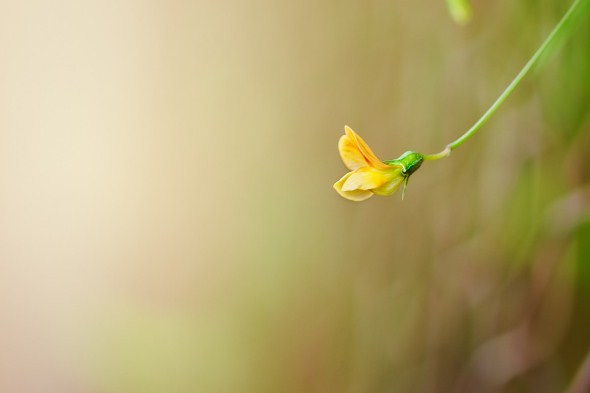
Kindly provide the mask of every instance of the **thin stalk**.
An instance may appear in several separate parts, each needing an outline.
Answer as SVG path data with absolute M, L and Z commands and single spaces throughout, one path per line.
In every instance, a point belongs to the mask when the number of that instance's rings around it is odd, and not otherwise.
M 584 0 L 574 0 L 568 10 L 541 45 L 517 75 L 502 93 L 490 107 L 470 129 L 457 139 L 446 146 L 444 150 L 438 153 L 424 156 L 424 160 L 435 160 L 449 156 L 451 151 L 457 148 L 477 132 L 490 118 L 502 104 L 506 99 L 516 88 L 527 74 L 537 63 L 547 49 L 560 34 L 565 26 L 575 14 L 577 8 Z

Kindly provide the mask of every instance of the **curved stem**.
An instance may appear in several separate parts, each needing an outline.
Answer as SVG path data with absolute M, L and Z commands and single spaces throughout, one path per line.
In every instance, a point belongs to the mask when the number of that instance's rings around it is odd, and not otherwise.
M 444 150 L 438 153 L 430 155 L 423 155 L 423 159 L 426 160 L 436 160 L 449 156 L 451 151 L 451 146 L 449 145 L 447 145 Z
M 585 0 L 575 0 L 568 10 L 549 35 L 525 65 L 517 75 L 502 93 L 490 107 L 470 129 L 457 139 L 449 144 L 443 151 L 432 155 L 425 156 L 425 159 L 434 160 L 449 156 L 450 152 L 458 147 L 477 132 L 489 119 L 515 89 L 527 74 L 539 60 L 547 49 L 560 34 L 564 27 L 575 13 L 576 8 Z

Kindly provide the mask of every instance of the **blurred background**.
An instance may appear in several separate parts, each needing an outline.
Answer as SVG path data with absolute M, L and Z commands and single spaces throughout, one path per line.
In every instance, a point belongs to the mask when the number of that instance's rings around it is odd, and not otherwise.
M 590 18 L 586 15 L 560 51 L 524 82 L 480 132 L 445 160 L 424 164 L 411 180 L 403 202 L 400 194 L 355 204 L 338 196 L 331 185 L 346 172 L 336 148 L 345 123 L 359 133 L 382 159 L 394 159 L 407 150 L 436 153 L 471 126 L 511 80 L 565 12 L 569 0 L 473 1 L 473 20 L 464 27 L 453 22 L 443 0 L 236 1 L 0 1 L 0 391 L 4 393 L 299 392 L 558 392 L 569 386 L 590 348 Z

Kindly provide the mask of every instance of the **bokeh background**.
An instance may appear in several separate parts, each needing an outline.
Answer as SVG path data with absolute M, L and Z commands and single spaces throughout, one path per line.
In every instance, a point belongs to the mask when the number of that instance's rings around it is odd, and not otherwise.
M 346 171 L 335 147 L 346 123 L 359 133 L 383 160 L 395 158 L 408 149 L 434 154 L 466 130 L 499 95 L 570 5 L 568 0 L 473 1 L 473 20 L 463 27 L 452 20 L 443 0 L 221 1 L 5 1 L 0 1 L 0 391 L 4 393 L 315 392 L 558 392 L 570 385 L 590 348 L 590 18 L 580 18 L 569 40 L 519 87 L 481 132 L 444 160 L 426 163 L 412 178 L 403 202 L 400 194 L 355 204 L 339 197 L 331 187 Z

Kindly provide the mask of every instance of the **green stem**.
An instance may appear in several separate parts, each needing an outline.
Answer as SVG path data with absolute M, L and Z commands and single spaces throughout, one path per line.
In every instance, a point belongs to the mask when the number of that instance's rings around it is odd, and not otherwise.
M 513 80 L 491 106 L 471 128 L 460 137 L 446 146 L 444 150 L 438 153 L 424 156 L 424 160 L 435 160 L 449 156 L 451 151 L 457 148 L 473 135 L 483 126 L 502 104 L 506 99 L 516 88 L 522 80 L 539 60 L 547 49 L 560 34 L 565 26 L 575 13 L 576 9 L 584 0 L 574 0 L 571 6 L 549 35 L 529 60 Z

